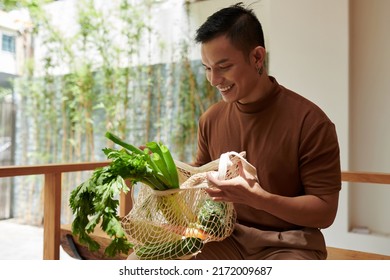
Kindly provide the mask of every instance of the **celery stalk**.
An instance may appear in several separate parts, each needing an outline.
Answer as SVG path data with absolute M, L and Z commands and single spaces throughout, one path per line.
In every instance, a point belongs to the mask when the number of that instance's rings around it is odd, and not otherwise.
M 148 149 L 152 152 L 151 156 L 153 161 L 164 176 L 168 179 L 169 183 L 168 187 L 171 189 L 175 188 L 179 188 L 178 175 L 177 171 L 176 166 L 172 157 L 169 150 L 163 145 L 155 142 L 151 142 L 147 144 Z
M 141 150 L 132 145 L 127 143 L 123 141 L 118 137 L 110 132 L 106 132 L 105 136 L 110 140 L 116 144 L 119 145 L 136 154 L 143 154 L 145 153 Z
M 172 186 L 174 188 L 179 188 L 179 182 L 177 168 L 172 156 L 167 146 L 163 144 L 159 144 L 159 146 L 161 151 L 168 170 L 169 175 L 170 173 Z

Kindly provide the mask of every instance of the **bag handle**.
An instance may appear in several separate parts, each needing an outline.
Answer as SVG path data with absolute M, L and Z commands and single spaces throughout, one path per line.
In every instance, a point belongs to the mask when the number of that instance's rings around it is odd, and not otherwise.
M 225 153 L 220 156 L 218 168 L 218 179 L 221 180 L 225 180 L 227 170 L 232 164 L 231 159 L 230 161 L 229 153 Z
M 229 157 L 232 155 L 238 157 L 241 161 L 243 165 L 243 168 L 249 172 L 254 176 L 257 178 L 257 173 L 256 168 L 247 161 L 244 157 L 242 153 L 240 154 L 236 152 L 232 151 L 231 152 L 227 152 L 223 154 L 222 153 L 219 160 L 218 171 L 218 179 L 221 180 L 225 180 L 227 171 L 229 167 L 231 167 L 233 164 Z

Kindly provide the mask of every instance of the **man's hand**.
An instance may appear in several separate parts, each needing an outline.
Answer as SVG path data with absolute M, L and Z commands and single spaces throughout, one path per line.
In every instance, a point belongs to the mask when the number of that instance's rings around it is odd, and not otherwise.
M 239 175 L 235 178 L 224 180 L 219 180 L 213 171 L 207 174 L 207 178 L 209 182 L 210 187 L 205 189 L 205 190 L 214 200 L 219 201 L 226 201 L 235 203 L 239 203 L 248 205 L 254 208 L 259 204 L 259 200 L 261 196 L 267 193 L 262 189 L 257 180 L 256 177 L 251 174 L 244 169 L 241 162 L 239 162 Z
M 224 201 L 243 204 L 259 210 L 265 211 L 288 222 L 298 225 L 316 228 L 325 228 L 329 226 L 333 223 L 337 210 L 339 193 L 317 196 L 308 194 L 294 197 L 289 197 L 273 194 L 266 191 L 261 187 L 257 179 L 245 170 L 240 162 L 239 169 L 239 175 L 233 179 L 223 180 L 219 180 L 210 173 L 208 174 L 209 188 L 204 189 L 215 201 Z

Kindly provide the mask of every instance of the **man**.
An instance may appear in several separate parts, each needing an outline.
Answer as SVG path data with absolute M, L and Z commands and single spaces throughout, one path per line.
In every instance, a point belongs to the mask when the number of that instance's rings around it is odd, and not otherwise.
M 218 158 L 224 153 L 232 151 L 239 152 L 245 151 L 247 159 L 257 170 L 257 179 L 241 169 L 241 176 L 228 180 L 219 180 L 210 175 L 208 179 L 211 187 L 206 190 L 214 200 L 233 202 L 237 213 L 237 223 L 231 236 L 220 242 L 209 242 L 194 259 L 326 259 L 327 255 L 325 242 L 320 229 L 328 227 L 332 224 L 336 216 L 341 180 L 339 148 L 335 127 L 323 111 L 310 101 L 278 84 L 274 77 L 268 76 L 264 64 L 266 53 L 262 28 L 253 11 L 239 3 L 219 11 L 210 16 L 197 31 L 195 41 L 201 44 L 201 54 L 208 81 L 219 90 L 223 100 L 212 106 L 200 118 L 198 136 L 198 148 L 195 165 L 200 166 Z

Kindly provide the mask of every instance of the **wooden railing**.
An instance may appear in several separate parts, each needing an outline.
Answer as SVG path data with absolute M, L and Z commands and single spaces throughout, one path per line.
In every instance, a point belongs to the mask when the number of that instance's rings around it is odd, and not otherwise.
M 60 236 L 61 196 L 61 179 L 63 173 L 84 171 L 93 170 L 99 167 L 105 166 L 109 162 L 90 162 L 88 163 L 56 164 L 33 166 L 8 166 L 0 167 L 0 177 L 30 176 L 31 175 L 44 175 L 44 232 L 43 259 L 50 260 L 59 260 Z M 342 181 L 350 182 L 374 183 L 379 184 L 390 184 L 390 174 L 385 173 L 363 172 L 342 172 Z M 131 197 L 121 194 L 120 199 L 120 204 L 119 215 L 123 216 L 129 212 L 132 206 L 131 202 Z
M 43 215 L 44 221 L 43 228 L 44 230 L 43 259 L 50 260 L 59 260 L 60 237 L 61 199 L 61 186 L 62 182 L 61 178 L 63 173 L 84 171 L 93 170 L 99 167 L 105 166 L 109 162 L 89 162 L 87 163 L 59 164 L 55 164 L 31 166 L 8 166 L 0 167 L 0 177 L 10 177 L 21 176 L 40 175 L 44 175 L 44 211 Z M 123 193 L 120 196 L 120 207 L 119 211 L 120 215 L 127 213 L 131 208 L 131 197 L 126 197 Z

